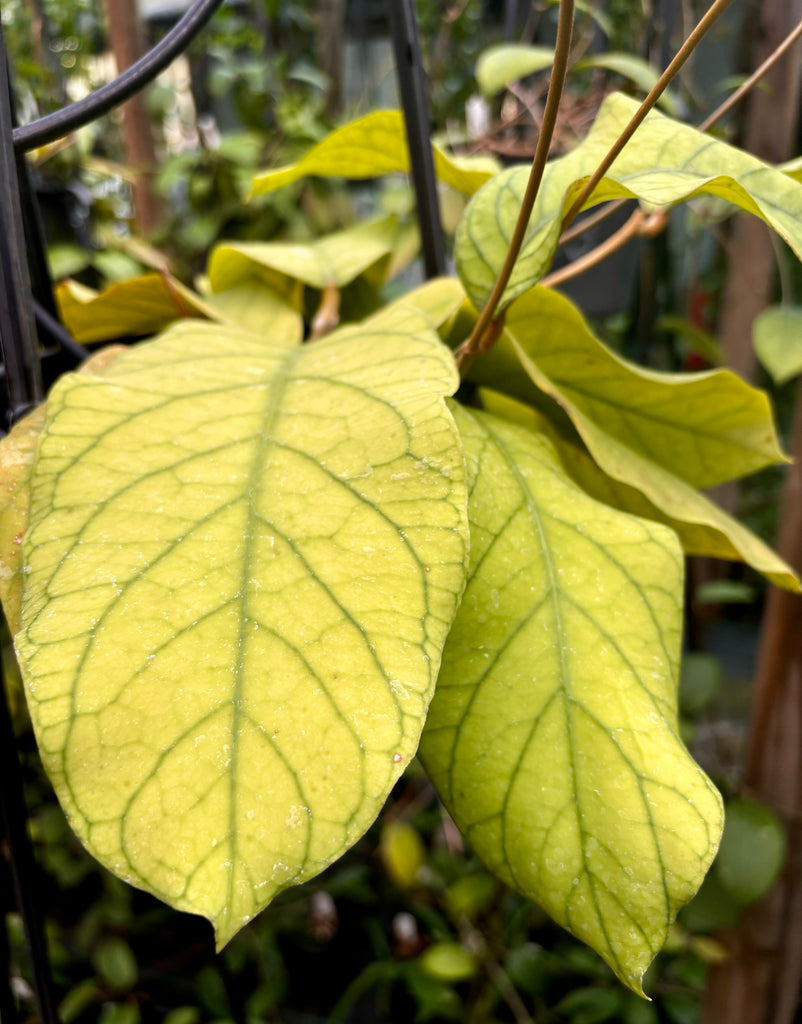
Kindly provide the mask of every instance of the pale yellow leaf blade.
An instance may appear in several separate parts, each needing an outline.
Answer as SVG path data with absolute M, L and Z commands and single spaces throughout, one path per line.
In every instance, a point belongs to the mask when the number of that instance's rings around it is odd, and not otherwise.
M 292 242 L 242 242 L 222 243 L 212 251 L 208 266 L 209 283 L 214 292 L 222 292 L 253 276 L 258 277 L 283 296 L 288 283 L 300 281 L 319 290 L 331 285 L 341 288 L 373 269 L 373 283 L 380 284 L 393 248 L 397 226 L 394 216 L 359 224 L 308 243 Z
M 721 798 L 692 759 L 678 736 L 676 699 L 682 616 L 682 556 L 675 536 L 663 526 L 623 514 L 591 499 L 571 482 L 548 440 L 486 414 L 455 411 L 465 448 L 470 490 L 471 562 L 465 595 L 447 643 L 438 685 L 421 742 L 422 759 L 449 811 L 485 864 L 509 883 L 541 904 L 555 919 L 597 950 L 625 983 L 639 993 L 644 972 L 664 942 L 677 909 L 696 892 L 716 852 L 722 825 Z
M 136 337 L 154 334 L 183 317 L 218 320 L 217 315 L 204 299 L 167 274 L 150 273 L 142 276 L 110 285 L 98 294 L 70 280 L 57 285 L 56 296 L 60 314 L 66 328 L 80 344 L 89 344 L 129 336 Z
M 310 346 L 272 347 L 252 334 L 209 325 L 179 325 L 155 341 L 128 350 L 102 379 L 68 376 L 51 393 L 32 480 L 30 526 L 25 538 L 26 584 L 17 647 L 40 751 L 71 824 L 90 851 L 117 874 L 175 906 L 210 918 L 221 946 L 281 890 L 321 872 L 365 831 L 416 749 L 442 650 L 464 581 L 467 545 L 464 470 L 458 434 L 443 397 L 458 385 L 453 360 L 420 313 L 405 308 L 368 327 L 345 328 Z
M 257 196 L 275 190 L 306 176 L 344 177 L 351 179 L 364 179 L 395 172 L 409 173 L 410 165 L 403 116 L 399 110 L 385 110 L 371 113 L 333 131 L 295 163 L 260 173 L 253 178 L 251 196 Z M 486 158 L 457 157 L 446 154 L 440 147 L 433 145 L 435 171 L 439 179 L 467 195 L 473 194 L 495 173 L 498 165 Z
M 620 358 L 595 337 L 578 308 L 568 299 L 551 289 L 535 287 L 517 300 L 507 311 L 506 327 L 521 349 L 567 400 L 569 414 L 577 410 L 619 442 L 695 486 L 703 489 L 787 460 L 780 449 L 767 394 L 749 385 L 730 370 L 717 369 L 699 373 L 669 373 L 650 370 Z

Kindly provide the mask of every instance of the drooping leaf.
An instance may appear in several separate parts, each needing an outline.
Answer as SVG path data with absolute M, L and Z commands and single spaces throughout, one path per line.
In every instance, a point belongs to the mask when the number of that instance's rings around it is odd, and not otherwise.
M 736 148 L 652 111 L 585 204 L 585 208 L 619 197 L 635 198 L 653 206 L 666 206 L 700 195 L 713 195 L 763 218 L 802 258 L 802 185 L 781 171 Z M 606 98 L 587 138 L 571 152 L 547 165 L 519 258 L 499 308 L 504 307 L 538 281 L 550 266 L 559 237 L 564 213 L 637 109 L 638 102 L 615 92 Z M 455 253 L 457 270 L 475 306 L 480 309 L 487 300 L 507 252 L 530 171 L 522 165 L 499 173 L 471 199 L 457 234 Z
M 677 733 L 677 681 L 681 629 L 682 559 L 676 537 L 662 526 L 618 512 L 589 498 L 570 481 L 548 439 L 488 415 L 457 409 L 456 416 L 464 444 L 470 489 L 471 559 L 467 588 L 445 649 L 437 688 L 421 742 L 421 757 L 443 801 L 479 856 L 503 879 L 540 903 L 555 919 L 599 952 L 626 984 L 640 993 L 643 973 L 663 943 L 677 910 L 698 888 L 717 848 L 722 822 L 720 797 L 685 749 Z
M 252 242 L 222 243 L 212 251 L 208 265 L 209 282 L 214 292 L 221 292 L 254 276 L 259 277 L 283 298 L 295 280 L 321 290 L 330 284 L 340 289 L 365 273 L 373 284 L 381 284 L 393 247 L 396 230 L 396 218 L 391 217 L 359 224 L 308 243 L 278 242 Z
M 760 361 L 777 384 L 783 384 L 802 372 L 802 307 L 785 305 L 771 307 L 760 314 L 753 323 L 753 343 L 755 351 Z
M 217 314 L 204 300 L 176 279 L 164 274 L 150 273 L 145 275 L 113 284 L 99 293 L 73 281 L 64 281 L 56 287 L 56 297 L 61 317 L 67 329 L 78 342 L 85 344 L 108 341 L 123 337 L 152 335 L 179 319 L 187 317 L 217 320 Z
M 525 369 L 537 368 L 559 392 L 570 417 L 580 413 L 617 441 L 697 487 L 711 487 L 770 465 L 787 461 L 779 448 L 768 396 L 728 370 L 713 370 L 694 374 L 657 372 L 633 364 L 616 355 L 594 336 L 576 305 L 551 289 L 536 287 L 517 300 L 507 311 L 506 327 L 516 346 L 525 357 Z M 520 367 L 515 367 L 516 375 L 521 380 Z
M 444 642 L 464 581 L 467 541 L 464 472 L 458 433 L 442 398 L 458 384 L 453 361 L 422 315 L 407 307 L 305 346 L 274 346 L 248 332 L 199 324 L 177 326 L 158 339 L 127 351 L 103 377 L 67 376 L 51 392 L 32 480 L 30 525 L 23 545 L 27 571 L 17 648 L 42 758 L 75 831 L 93 854 L 117 874 L 177 907 L 209 917 L 221 946 L 280 890 L 320 872 L 365 831 L 416 748 Z
M 257 196 L 277 189 L 309 175 L 355 179 L 371 178 L 394 172 L 409 172 L 410 164 L 403 117 L 398 109 L 373 112 L 332 132 L 294 164 L 262 172 L 253 179 L 251 195 Z M 468 195 L 472 194 L 496 172 L 498 165 L 491 158 L 447 155 L 440 147 L 433 145 L 435 172 L 441 181 Z
M 211 293 L 205 297 L 205 303 L 214 310 L 222 321 L 247 329 L 270 339 L 271 344 L 285 344 L 290 346 L 298 344 L 303 340 L 303 318 L 299 311 L 300 293 L 293 304 L 270 288 L 268 284 L 256 277 L 250 277 L 241 280 L 226 290 Z
M 550 69 L 554 60 L 554 48 L 517 43 L 493 45 L 481 53 L 476 63 L 476 79 L 482 93 L 489 97 L 495 95 L 507 86 L 535 73 Z
M 45 406 L 39 406 L 20 420 L 0 442 L 0 600 L 12 636 L 18 631 L 24 578 L 22 541 L 28 525 L 30 502 L 30 482 L 37 445 L 45 422 Z M 122 346 L 109 346 L 97 352 L 80 367 L 80 373 L 103 373 L 126 349 Z
M 535 389 L 531 395 L 523 396 L 519 381 L 505 372 L 493 383 L 502 390 L 514 380 L 514 391 L 524 402 L 483 391 L 483 400 L 489 411 L 540 432 L 546 432 L 559 451 L 566 471 L 586 493 L 600 501 L 635 515 L 665 524 L 676 532 L 686 553 L 747 563 L 780 587 L 794 591 L 799 590 L 799 582 L 792 569 L 751 531 L 677 476 L 637 454 L 612 438 L 581 414 L 574 412 L 573 419 L 579 443 L 552 428 L 551 418 L 526 403 L 550 395 L 560 406 L 565 404 L 564 398 L 541 374 L 536 374 L 542 392 Z M 495 360 L 510 355 L 509 339 L 503 339 L 493 351 L 475 364 L 475 371 L 481 366 L 488 383 L 493 379 L 492 367 Z M 571 427 L 571 421 L 566 417 L 561 426 Z

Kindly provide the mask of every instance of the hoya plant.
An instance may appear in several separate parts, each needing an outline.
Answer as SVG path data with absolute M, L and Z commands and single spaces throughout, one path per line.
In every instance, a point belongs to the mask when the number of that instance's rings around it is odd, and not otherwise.
M 706 195 L 760 217 L 802 256 L 802 185 L 794 176 L 652 108 L 690 49 L 687 45 L 642 105 L 619 93 L 607 97 L 587 138 L 565 157 L 545 161 L 566 67 L 572 8 L 563 0 L 547 110 L 533 168 L 496 169 L 434 150 L 440 180 L 470 197 L 454 241 L 456 277 L 435 279 L 354 322 L 343 323 L 350 289 L 377 291 L 395 255 L 393 219 L 359 225 L 314 243 L 222 243 L 211 255 L 202 293 L 157 272 L 97 295 L 70 283 L 60 289 L 61 312 L 74 335 L 87 343 L 132 333 L 160 332 L 140 344 L 108 348 L 56 384 L 44 405 L 18 424 L 2 444 L 0 595 L 12 630 L 41 757 L 71 825 L 88 850 L 115 874 L 180 909 L 208 917 L 221 948 L 281 891 L 319 874 L 365 834 L 406 766 L 417 755 L 459 830 L 489 869 L 597 951 L 635 993 L 680 908 L 698 889 L 715 854 L 722 829 L 722 799 L 679 737 L 677 705 L 685 553 L 742 561 L 783 588 L 799 587 L 789 566 L 701 491 L 784 459 L 766 396 L 725 369 L 687 375 L 654 372 L 627 362 L 604 345 L 548 274 L 559 241 L 578 212 L 613 199 L 639 200 L 627 236 L 654 231 L 675 204 Z M 306 175 L 373 176 L 410 167 L 400 113 L 384 110 L 335 131 L 293 166 L 265 171 L 252 182 L 256 195 Z M 716 3 L 694 38 L 721 11 Z

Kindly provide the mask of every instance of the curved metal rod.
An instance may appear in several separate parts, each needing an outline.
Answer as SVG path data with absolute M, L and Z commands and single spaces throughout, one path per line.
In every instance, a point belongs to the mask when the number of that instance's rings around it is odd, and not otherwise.
M 182 52 L 208 21 L 221 4 L 223 0 L 195 0 L 189 10 L 161 41 L 139 60 L 110 82 L 105 84 L 83 99 L 23 126 L 14 129 L 13 138 L 15 152 L 26 152 L 55 140 L 88 123 L 128 99 L 147 84 Z

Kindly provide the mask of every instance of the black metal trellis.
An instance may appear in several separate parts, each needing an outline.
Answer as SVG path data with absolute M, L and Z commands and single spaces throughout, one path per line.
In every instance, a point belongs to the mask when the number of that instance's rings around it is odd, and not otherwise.
M 130 98 L 182 53 L 219 7 L 223 0 L 196 0 L 172 30 L 138 62 L 89 96 L 20 128 L 15 122 L 13 92 L 3 36 L 0 25 L 0 348 L 8 427 L 44 398 L 42 357 L 55 342 L 68 368 L 88 355 L 59 322 L 47 266 L 46 252 L 36 199 L 29 180 L 24 154 L 76 130 Z M 8 879 L 25 929 L 39 1019 L 44 1024 L 59 1024 L 47 952 L 42 912 L 37 900 L 36 867 L 28 835 L 21 769 L 0 665 L 0 835 L 4 840 L 5 864 L 0 861 L 0 886 Z M 408 142 L 426 277 L 445 273 L 446 263 L 430 138 L 426 84 L 413 0 L 386 0 Z M 8 896 L 0 894 L 0 968 L 6 975 L 6 985 L 0 980 L 0 1015 L 4 1024 L 14 1024 L 18 1017 L 10 982 L 10 965 L 4 919 Z

